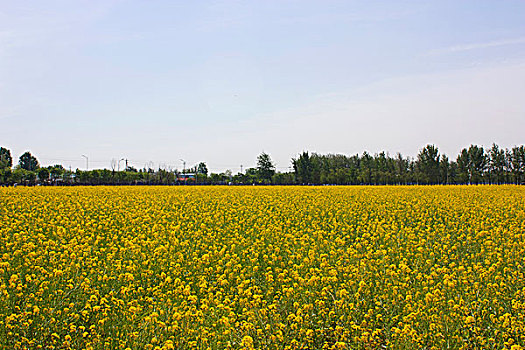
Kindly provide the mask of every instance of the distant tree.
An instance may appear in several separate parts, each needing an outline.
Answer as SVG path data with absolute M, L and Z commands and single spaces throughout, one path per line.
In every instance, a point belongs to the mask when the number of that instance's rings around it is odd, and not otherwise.
M 207 175 L 208 173 L 208 169 L 206 163 L 202 162 L 200 162 L 197 167 L 197 173 L 200 174 Z
M 41 168 L 37 170 L 37 175 L 39 180 L 41 181 L 45 181 L 49 179 L 50 172 L 49 171 L 47 168 Z
M 303 184 L 312 183 L 312 175 L 314 170 L 313 167 L 313 163 L 311 158 L 308 152 L 304 152 L 295 159 L 292 158 L 292 163 L 296 179 L 297 182 Z
M 89 180 L 90 184 L 100 184 L 101 182 L 101 175 L 102 171 L 99 169 L 94 169 L 90 171 L 89 172 Z
M 18 167 L 13 170 L 13 171 L 11 175 L 11 182 L 21 184 L 32 185 L 35 183 L 36 177 L 36 173 L 33 171 L 31 171 Z
M 28 151 L 26 152 L 20 156 L 19 160 L 19 164 L 20 168 L 30 171 L 35 171 L 39 168 L 39 164 L 36 158 Z
M 512 154 L 511 150 L 507 149 L 505 149 L 505 182 L 507 183 L 511 183 L 514 181 L 513 176 Z
M 394 169 L 393 163 L 390 160 L 392 159 L 385 152 L 381 152 L 374 156 L 375 170 L 375 174 L 376 182 L 383 185 L 391 183 L 393 175 Z
M 59 164 L 58 164 L 48 167 L 51 177 L 52 180 L 55 180 L 59 178 L 64 174 L 65 170 L 63 166 Z
M 98 173 L 100 183 L 104 184 L 108 184 L 112 183 L 112 180 L 113 172 L 108 169 L 104 169 Z
M 249 176 L 256 177 L 258 175 L 257 170 L 257 168 L 249 168 L 245 170 L 245 174 Z
M 394 161 L 394 165 L 395 173 L 396 183 L 400 184 L 408 182 L 407 181 L 407 176 L 409 169 L 409 163 L 410 163 L 409 159 L 404 158 L 401 153 L 398 152 Z
M 499 148 L 499 146 L 494 143 L 488 153 L 489 160 L 488 163 L 489 179 L 491 183 L 501 184 L 501 183 L 505 182 L 504 174 L 505 172 L 506 159 L 504 150 Z
M 423 183 L 435 184 L 439 183 L 440 173 L 440 157 L 439 152 L 437 147 L 433 145 L 428 145 L 422 149 L 418 155 L 416 163 L 418 169 L 421 174 L 421 179 Z
M 446 184 L 450 183 L 450 163 L 448 157 L 444 155 L 442 155 L 439 164 L 439 183 L 444 184 Z
M 511 149 L 510 155 L 510 161 L 512 172 L 514 179 L 515 183 L 522 184 L 524 180 L 525 166 L 525 146 L 516 146 Z
M 10 175 L 10 180 L 11 184 L 20 184 L 22 181 L 25 174 L 26 170 L 22 169 L 18 167 L 15 167 L 15 168 Z
M 7 168 L 1 169 L 0 167 L 0 184 L 6 184 L 10 182 L 11 180 L 12 171 L 11 168 Z
M 278 173 L 275 173 L 272 179 L 272 183 L 277 184 L 284 185 L 293 184 L 295 181 L 294 173 L 290 172 L 284 173 L 276 172 Z
M 471 179 L 475 184 L 483 183 L 483 179 L 485 172 L 487 164 L 487 157 L 482 146 L 471 145 L 469 148 L 469 152 L 472 170 L 471 171 L 472 175 Z
M 471 184 L 478 184 L 483 182 L 483 178 L 487 163 L 487 156 L 485 155 L 483 147 L 475 145 L 471 145 L 468 149 L 463 149 L 459 155 L 457 159 L 458 170 L 460 174 L 460 178 L 461 182 Z
M 358 177 L 358 183 L 363 184 L 372 184 L 372 175 L 374 164 L 374 160 L 373 158 L 368 152 L 364 151 L 362 157 L 361 155 L 360 164 L 360 169 Z
M 223 174 L 210 173 L 210 179 L 213 184 L 219 184 L 224 183 L 225 180 Z
M 456 160 L 458 173 L 458 182 L 461 183 L 466 183 L 470 184 L 471 177 L 469 169 L 470 163 L 468 151 L 465 147 L 464 149 L 462 149 Z
M 77 168 L 75 172 L 75 182 L 77 183 L 84 184 L 88 184 L 88 183 L 90 180 L 90 172 L 88 171 L 83 171 Z
M 10 168 L 13 166 L 11 153 L 9 149 L 2 147 L 0 147 L 0 169 Z
M 266 181 L 271 182 L 272 178 L 275 173 L 275 167 L 269 155 L 268 154 L 263 152 L 258 156 L 257 161 L 257 168 L 260 178 Z
M 244 173 L 245 174 L 240 174 L 239 181 L 245 184 L 252 184 L 256 183 L 259 175 L 257 169 L 255 168 L 247 168 Z
M 448 184 L 454 184 L 458 183 L 458 167 L 456 162 L 455 161 L 451 161 L 449 162 L 448 179 Z

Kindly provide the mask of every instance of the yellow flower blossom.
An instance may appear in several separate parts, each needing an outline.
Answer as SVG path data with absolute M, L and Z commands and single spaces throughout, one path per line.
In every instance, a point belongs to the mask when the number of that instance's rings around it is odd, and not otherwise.
M 0 348 L 171 349 L 308 349 L 524 348 L 525 340 L 525 188 L 520 186 L 486 186 L 278 187 L 129 187 L 0 188 Z

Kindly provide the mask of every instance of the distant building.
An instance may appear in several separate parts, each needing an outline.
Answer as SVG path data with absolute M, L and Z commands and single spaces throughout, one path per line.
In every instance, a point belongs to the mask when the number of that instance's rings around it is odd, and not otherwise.
M 177 180 L 181 182 L 195 181 L 196 175 L 195 173 L 185 173 L 183 174 L 177 174 Z

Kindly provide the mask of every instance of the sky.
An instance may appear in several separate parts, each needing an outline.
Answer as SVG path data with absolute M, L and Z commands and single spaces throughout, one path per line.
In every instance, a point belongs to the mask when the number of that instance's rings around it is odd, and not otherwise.
M 184 1 L 90 0 L 0 1 L 0 146 L 10 149 L 15 163 L 20 155 L 29 150 L 43 165 L 62 164 L 66 167 L 85 169 L 87 155 L 90 168 L 110 168 L 112 159 L 128 159 L 129 166 L 180 169 L 205 161 L 213 172 L 255 167 L 258 154 L 268 152 L 280 172 L 290 169 L 291 159 L 303 151 L 352 155 L 385 151 L 413 157 L 427 144 L 436 144 L 441 152 L 454 159 L 462 148 L 475 144 L 490 147 L 494 142 L 505 148 L 525 144 L 525 2 L 521 0 L 431 1 L 297 1 Z

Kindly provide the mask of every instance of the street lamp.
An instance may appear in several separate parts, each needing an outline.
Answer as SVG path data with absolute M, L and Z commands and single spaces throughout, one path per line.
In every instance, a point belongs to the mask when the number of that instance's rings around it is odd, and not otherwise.
M 86 159 L 86 170 L 90 170 L 89 169 L 88 157 L 85 155 L 80 155 Z
M 118 164 L 118 171 L 120 171 L 120 161 L 126 160 L 123 158 L 121 159 L 119 159 Z

